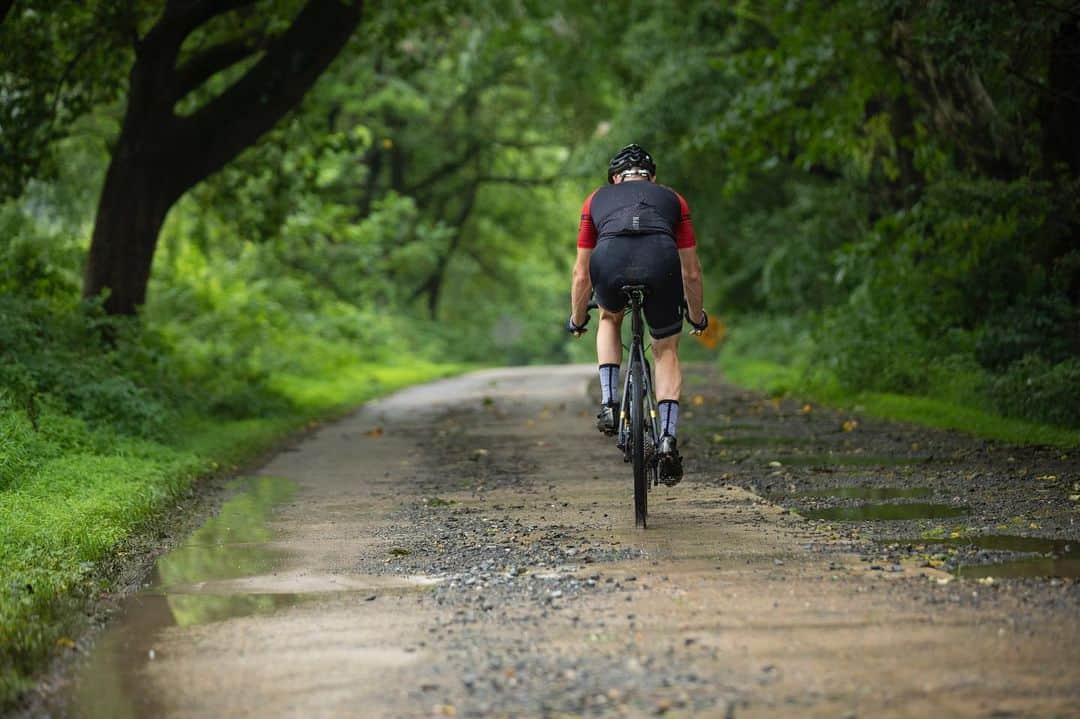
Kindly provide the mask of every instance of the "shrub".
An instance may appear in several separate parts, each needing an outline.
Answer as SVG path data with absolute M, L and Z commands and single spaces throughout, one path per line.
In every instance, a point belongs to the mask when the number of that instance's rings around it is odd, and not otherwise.
M 1054 364 L 1035 354 L 1029 354 L 1011 365 L 1004 373 L 996 377 L 990 386 L 990 395 L 995 405 L 1003 414 L 1070 427 L 1080 427 L 1080 358 L 1074 357 Z

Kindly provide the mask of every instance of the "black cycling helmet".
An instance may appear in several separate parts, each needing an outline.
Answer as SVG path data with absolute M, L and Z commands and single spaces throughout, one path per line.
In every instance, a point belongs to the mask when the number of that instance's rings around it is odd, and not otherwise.
M 614 176 L 633 167 L 638 167 L 647 171 L 654 177 L 657 170 L 654 161 L 647 151 L 635 142 L 624 147 L 610 159 L 608 170 L 608 182 L 613 183 Z

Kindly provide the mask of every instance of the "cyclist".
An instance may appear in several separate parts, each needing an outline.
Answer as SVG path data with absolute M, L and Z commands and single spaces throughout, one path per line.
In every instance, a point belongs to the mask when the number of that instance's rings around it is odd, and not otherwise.
M 705 330 L 709 321 L 702 307 L 702 277 L 688 204 L 675 190 L 655 183 L 656 166 L 651 156 L 638 144 L 628 144 L 610 159 L 607 174 L 608 183 L 587 196 L 582 209 L 571 292 L 571 311 L 566 330 L 580 338 L 589 319 L 587 308 L 592 291 L 600 308 L 597 349 L 602 398 L 597 425 L 602 433 L 615 434 L 618 408 L 617 386 L 622 353 L 621 328 L 626 300 L 619 288 L 636 283 L 648 287 L 643 312 L 652 339 L 661 436 L 658 452 L 660 479 L 667 485 L 677 484 L 682 478 L 682 462 L 676 439 L 681 378 L 678 349 L 685 304 L 686 318 L 696 335 Z

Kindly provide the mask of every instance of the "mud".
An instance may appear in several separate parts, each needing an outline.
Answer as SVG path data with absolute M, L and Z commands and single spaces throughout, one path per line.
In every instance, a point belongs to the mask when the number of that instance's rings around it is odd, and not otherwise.
M 320 431 L 260 469 L 203 529 L 157 563 L 157 569 L 42 711 L 57 716 L 817 716 L 1076 716 L 1080 711 L 1080 589 L 1072 579 L 956 579 L 950 571 L 1004 561 L 1070 562 L 1077 514 L 1068 489 L 1078 478 L 1076 460 L 1053 450 L 1023 450 L 770 400 L 733 389 L 705 370 L 690 374 L 680 432 L 689 474 L 681 485 L 652 492 L 649 531 L 634 529 L 630 472 L 610 442 L 592 430 L 591 368 L 559 367 L 487 371 L 399 393 Z M 799 511 L 870 503 L 901 507 L 928 503 L 968 509 L 957 516 L 858 521 L 810 520 Z M 994 532 L 1000 524 L 1019 536 L 1066 543 L 996 546 L 944 542 Z

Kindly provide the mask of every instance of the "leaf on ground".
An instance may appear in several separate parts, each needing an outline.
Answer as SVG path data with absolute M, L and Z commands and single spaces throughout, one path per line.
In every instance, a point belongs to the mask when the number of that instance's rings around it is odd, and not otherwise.
M 692 397 L 692 406 L 702 406 L 705 402 L 705 398 L 701 394 L 697 394 Z
M 383 428 L 380 426 L 376 426 L 371 429 L 365 432 L 364 431 L 364 435 L 370 437 L 377 438 L 382 436 L 384 432 Z
M 396 547 L 389 550 L 389 554 L 396 557 L 407 556 L 411 554 L 411 550 L 404 548 L 400 547 Z
M 850 419 L 843 422 L 841 426 L 842 431 L 846 432 L 850 432 L 854 430 L 858 427 L 858 423 L 855 419 Z

